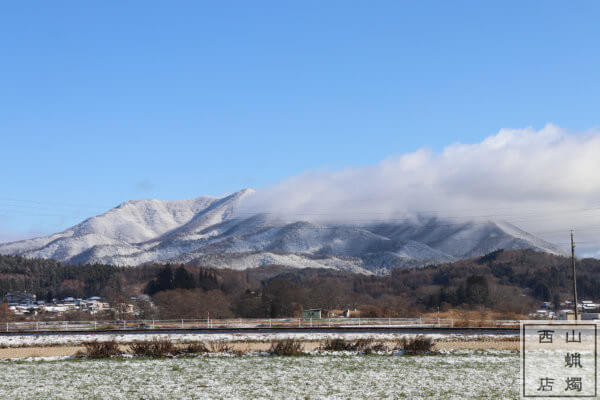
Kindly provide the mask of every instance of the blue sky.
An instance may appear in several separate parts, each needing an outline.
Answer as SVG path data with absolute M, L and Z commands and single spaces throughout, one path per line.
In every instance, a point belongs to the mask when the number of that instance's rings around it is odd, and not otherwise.
M 600 51 L 599 2 L 411 2 L 389 1 L 190 2 L 114 1 L 94 2 L 34 1 L 5 3 L 0 16 L 0 134 L 2 149 L 0 160 L 0 241 L 60 230 L 132 198 L 182 199 L 202 195 L 220 195 L 247 187 L 263 187 L 308 170 L 333 170 L 374 164 L 387 157 L 407 153 L 425 147 L 438 151 L 455 142 L 476 143 L 504 128 L 541 128 L 550 122 L 568 130 L 585 131 L 600 126 Z

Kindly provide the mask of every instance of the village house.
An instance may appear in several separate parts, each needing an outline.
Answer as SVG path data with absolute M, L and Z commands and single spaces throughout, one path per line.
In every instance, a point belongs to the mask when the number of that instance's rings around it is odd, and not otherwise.
M 10 306 L 24 306 L 33 305 L 36 301 L 36 297 L 34 294 L 23 292 L 7 292 L 2 300 Z
M 68 297 L 61 300 L 54 299 L 49 304 L 42 300 L 36 301 L 36 296 L 32 294 L 20 292 L 7 292 L 2 300 L 6 302 L 10 310 L 17 315 L 36 315 L 41 312 L 44 313 L 51 313 L 57 315 L 71 311 L 81 311 L 93 314 L 103 311 L 111 310 L 110 303 L 103 302 L 101 298 L 97 296 L 93 296 L 87 299 Z M 122 312 L 129 313 L 133 313 L 133 304 L 120 304 L 119 306 Z

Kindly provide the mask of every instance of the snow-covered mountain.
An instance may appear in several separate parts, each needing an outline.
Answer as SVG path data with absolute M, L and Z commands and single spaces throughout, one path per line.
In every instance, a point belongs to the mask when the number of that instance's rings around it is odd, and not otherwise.
M 444 262 L 483 255 L 497 249 L 519 249 L 530 248 L 555 254 L 564 254 L 562 249 L 525 232 L 505 222 L 450 222 L 430 217 L 418 217 L 412 222 L 396 222 L 356 225 L 342 224 L 317 224 L 304 221 L 284 222 L 262 214 L 240 217 L 235 210 L 244 197 L 252 193 L 250 188 L 221 198 L 207 197 L 178 201 L 140 200 L 126 202 L 100 215 L 88 219 L 62 232 L 45 237 L 0 244 L 0 254 L 16 254 L 27 257 L 51 258 L 67 263 L 106 263 L 131 266 L 154 262 L 192 263 L 207 266 L 240 269 L 276 264 L 302 268 L 307 267 L 333 268 L 368 273 L 385 273 L 394 268 Z

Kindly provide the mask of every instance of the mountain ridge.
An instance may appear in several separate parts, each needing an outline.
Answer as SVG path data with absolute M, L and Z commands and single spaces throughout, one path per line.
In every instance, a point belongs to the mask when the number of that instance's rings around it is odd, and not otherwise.
M 324 224 L 307 221 L 283 221 L 265 213 L 242 216 L 236 213 L 240 202 L 253 193 L 254 189 L 246 189 L 221 197 L 201 197 L 184 200 L 161 201 L 156 199 L 136 200 L 124 202 L 102 214 L 89 218 L 61 232 L 43 237 L 0 244 L 0 254 L 11 254 L 34 258 L 50 258 L 69 264 L 100 263 L 130 266 L 160 262 L 176 262 L 237 269 L 243 269 L 275 264 L 301 268 L 331 268 L 366 273 L 386 273 L 395 268 L 446 262 L 480 256 L 501 248 L 509 250 L 529 248 L 554 254 L 564 255 L 565 251 L 504 221 L 475 221 L 449 222 L 436 217 L 419 216 L 412 221 L 355 224 L 333 223 Z

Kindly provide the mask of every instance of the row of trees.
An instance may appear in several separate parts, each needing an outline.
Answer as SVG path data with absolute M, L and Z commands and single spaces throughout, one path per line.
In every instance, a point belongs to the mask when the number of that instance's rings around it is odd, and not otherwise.
M 152 279 L 147 285 L 145 291 L 148 295 L 153 295 L 161 291 L 177 289 L 194 289 L 198 288 L 207 291 L 213 290 L 219 287 L 216 271 L 203 268 L 195 272 L 191 272 L 182 265 L 175 269 L 171 265 L 167 265 L 159 271 L 155 279 Z
M 244 317 L 278 317 L 297 316 L 304 308 L 343 309 L 360 308 L 365 315 L 381 317 L 410 316 L 439 308 L 460 307 L 464 308 L 483 307 L 500 312 L 527 313 L 541 301 L 552 301 L 556 303 L 567 297 L 570 289 L 569 259 L 526 250 L 522 251 L 497 251 L 480 258 L 443 265 L 420 268 L 395 269 L 387 276 L 371 276 L 321 269 L 291 269 L 280 266 L 273 266 L 243 271 L 204 268 L 195 266 L 152 265 L 133 268 L 120 268 L 108 265 L 91 265 L 77 266 L 63 265 L 50 260 L 32 260 L 11 256 L 0 256 L 0 294 L 10 290 L 29 291 L 43 298 L 70 296 L 78 297 L 98 295 L 119 301 L 143 292 L 149 294 L 156 307 L 144 307 L 143 316 L 157 318 L 204 318 L 210 315 L 215 318 Z M 598 260 L 586 259 L 578 261 L 579 291 L 581 298 L 596 300 L 600 297 L 600 264 Z
M 39 300 L 52 300 L 52 298 L 77 297 L 87 297 L 97 295 L 108 297 L 116 295 L 122 291 L 119 276 L 121 269 L 115 266 L 98 264 L 88 265 L 64 265 L 53 260 L 41 259 L 29 259 L 17 256 L 0 255 L 0 297 L 10 291 L 28 292 L 36 295 Z

